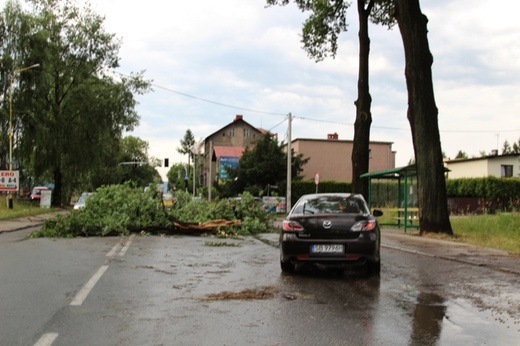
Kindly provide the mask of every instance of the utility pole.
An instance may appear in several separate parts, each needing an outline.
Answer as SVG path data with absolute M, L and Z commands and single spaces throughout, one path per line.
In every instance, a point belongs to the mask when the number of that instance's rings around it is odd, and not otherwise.
M 288 213 L 291 208 L 291 202 L 292 168 L 292 154 L 291 141 L 292 115 L 290 112 L 288 115 L 288 120 L 287 143 L 287 180 L 286 203 L 286 212 Z
M 208 171 L 209 169 L 208 178 L 208 201 L 211 202 L 212 200 L 212 181 L 213 183 L 212 176 L 213 174 L 212 169 L 212 164 L 213 148 L 213 144 L 211 140 L 209 143 L 209 153 L 206 153 L 209 159 L 208 162 L 209 160 Z

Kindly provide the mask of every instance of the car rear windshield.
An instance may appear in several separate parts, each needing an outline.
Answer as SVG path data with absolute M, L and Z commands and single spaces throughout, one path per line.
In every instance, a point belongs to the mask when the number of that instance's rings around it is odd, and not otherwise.
M 344 197 L 342 196 L 319 196 L 301 200 L 294 208 L 293 214 L 337 214 L 341 213 L 362 214 L 368 214 L 369 212 L 364 201 L 353 196 Z

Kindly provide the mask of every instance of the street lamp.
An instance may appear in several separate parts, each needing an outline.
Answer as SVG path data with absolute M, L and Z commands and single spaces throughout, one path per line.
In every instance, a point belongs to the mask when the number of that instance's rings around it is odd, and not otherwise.
M 10 81 L 9 94 L 9 171 L 12 171 L 13 167 L 12 151 L 13 149 L 13 136 L 12 113 L 12 88 L 15 77 L 22 72 L 30 69 L 35 68 L 41 66 L 38 64 L 33 64 L 33 65 L 26 67 L 18 69 L 14 71 Z M 13 209 L 13 202 L 12 191 L 9 191 L 8 200 L 8 209 Z

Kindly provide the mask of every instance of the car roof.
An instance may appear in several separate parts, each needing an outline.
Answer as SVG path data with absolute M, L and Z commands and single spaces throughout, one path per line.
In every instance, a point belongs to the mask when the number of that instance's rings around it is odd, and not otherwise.
M 335 193 L 331 192 L 326 192 L 328 193 L 318 193 L 302 195 L 301 198 L 307 198 L 305 199 L 322 197 L 331 196 L 350 197 L 364 198 L 363 197 L 361 194 L 355 194 L 343 192 L 339 192 Z

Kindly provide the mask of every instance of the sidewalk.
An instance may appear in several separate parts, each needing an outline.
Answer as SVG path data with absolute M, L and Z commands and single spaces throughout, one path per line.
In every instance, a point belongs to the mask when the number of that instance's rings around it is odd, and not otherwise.
M 422 256 L 427 256 L 462 263 L 478 266 L 513 274 L 520 275 L 520 256 L 511 255 L 507 251 L 457 242 L 446 240 L 438 240 L 405 233 L 402 229 L 388 229 L 384 228 L 382 231 L 382 247 L 384 248 L 402 251 L 415 254 Z
M 0 220 L 0 234 L 5 232 L 9 232 L 21 230 L 33 227 L 37 227 L 42 225 L 46 219 L 52 218 L 56 216 L 56 213 L 51 213 L 47 214 L 43 214 L 15 219 L 5 220 Z

